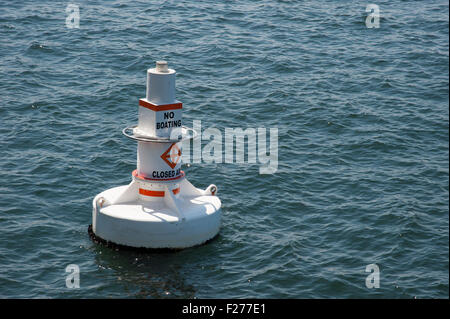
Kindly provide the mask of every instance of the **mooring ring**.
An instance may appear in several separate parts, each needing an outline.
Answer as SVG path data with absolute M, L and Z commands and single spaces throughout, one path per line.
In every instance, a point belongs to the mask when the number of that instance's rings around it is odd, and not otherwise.
M 181 128 L 181 135 L 179 135 L 177 139 L 172 139 L 169 137 L 154 137 L 138 135 L 135 134 L 134 131 L 137 127 L 137 125 L 133 126 L 122 129 L 122 133 L 127 137 L 134 140 L 146 142 L 166 143 L 173 142 L 179 142 L 196 138 L 198 134 L 194 129 L 183 126 Z

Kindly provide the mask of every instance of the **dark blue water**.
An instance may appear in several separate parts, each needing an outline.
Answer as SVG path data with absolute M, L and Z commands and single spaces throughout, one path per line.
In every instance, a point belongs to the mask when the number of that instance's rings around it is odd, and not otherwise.
M 366 28 L 365 5 L 359 1 L 223 1 L 219 2 L 137 1 L 80 1 L 80 29 L 66 28 L 66 1 L 2 1 L 0 7 L 0 297 L 79 298 L 127 297 L 334 298 L 436 298 L 449 297 L 449 9 L 447 1 L 376 1 L 381 11 L 380 28 Z M 145 96 L 146 69 L 162 58 L 177 70 L 177 98 L 184 103 L 184 124 L 191 127 L 193 120 L 201 120 L 203 128 L 279 128 L 278 171 L 272 175 L 260 175 L 258 164 L 193 164 L 183 168 L 192 184 L 202 188 L 217 183 L 224 209 L 220 236 L 206 245 L 173 253 L 143 253 L 118 251 L 93 244 L 86 231 L 91 221 L 91 201 L 96 194 L 108 188 L 129 183 L 136 159 L 136 144 L 122 136 L 121 129 L 137 122 L 138 99 Z M 66 265 L 78 264 L 81 273 L 79 289 L 66 289 Z M 380 288 L 366 288 L 366 265 L 376 263 L 380 269 Z

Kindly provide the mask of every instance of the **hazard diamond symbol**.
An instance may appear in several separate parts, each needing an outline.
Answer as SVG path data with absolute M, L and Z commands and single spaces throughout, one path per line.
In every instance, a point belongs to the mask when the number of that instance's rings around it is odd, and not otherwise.
M 181 151 L 178 146 L 174 143 L 161 155 L 161 157 L 172 169 L 177 165 L 181 158 Z

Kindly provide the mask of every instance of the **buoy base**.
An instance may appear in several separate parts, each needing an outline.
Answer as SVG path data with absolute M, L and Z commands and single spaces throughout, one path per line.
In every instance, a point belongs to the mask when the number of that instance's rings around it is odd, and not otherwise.
M 88 234 L 92 241 L 96 244 L 119 251 L 132 251 L 144 253 L 158 253 L 175 252 L 183 250 L 185 248 L 156 248 L 134 247 L 128 246 L 114 243 L 110 241 L 105 240 L 97 236 L 93 231 L 92 223 L 88 227 Z M 215 236 L 199 245 L 205 245 L 219 237 L 219 231 Z
M 102 240 L 124 246 L 139 248 L 161 248 L 180 249 L 202 244 L 216 236 L 219 232 L 221 219 L 221 204 L 220 199 L 204 190 L 197 189 L 185 179 L 181 185 L 182 192 L 176 196 L 167 191 L 163 201 L 147 201 L 137 196 L 135 180 L 130 184 L 109 189 L 97 195 L 93 201 L 93 213 L 92 234 Z

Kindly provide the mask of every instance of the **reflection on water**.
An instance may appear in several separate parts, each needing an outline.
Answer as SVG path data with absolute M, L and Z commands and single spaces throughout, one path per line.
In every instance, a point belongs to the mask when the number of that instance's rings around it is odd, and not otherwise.
M 95 249 L 96 252 L 95 261 L 100 268 L 114 271 L 116 279 L 116 285 L 120 286 L 130 294 L 122 297 L 141 298 L 194 298 L 195 294 L 195 290 L 193 286 L 185 283 L 185 278 L 183 272 L 183 266 L 180 262 L 180 254 L 184 253 L 183 251 L 163 252 L 156 252 L 148 253 L 117 249 L 111 249 L 98 245 Z

